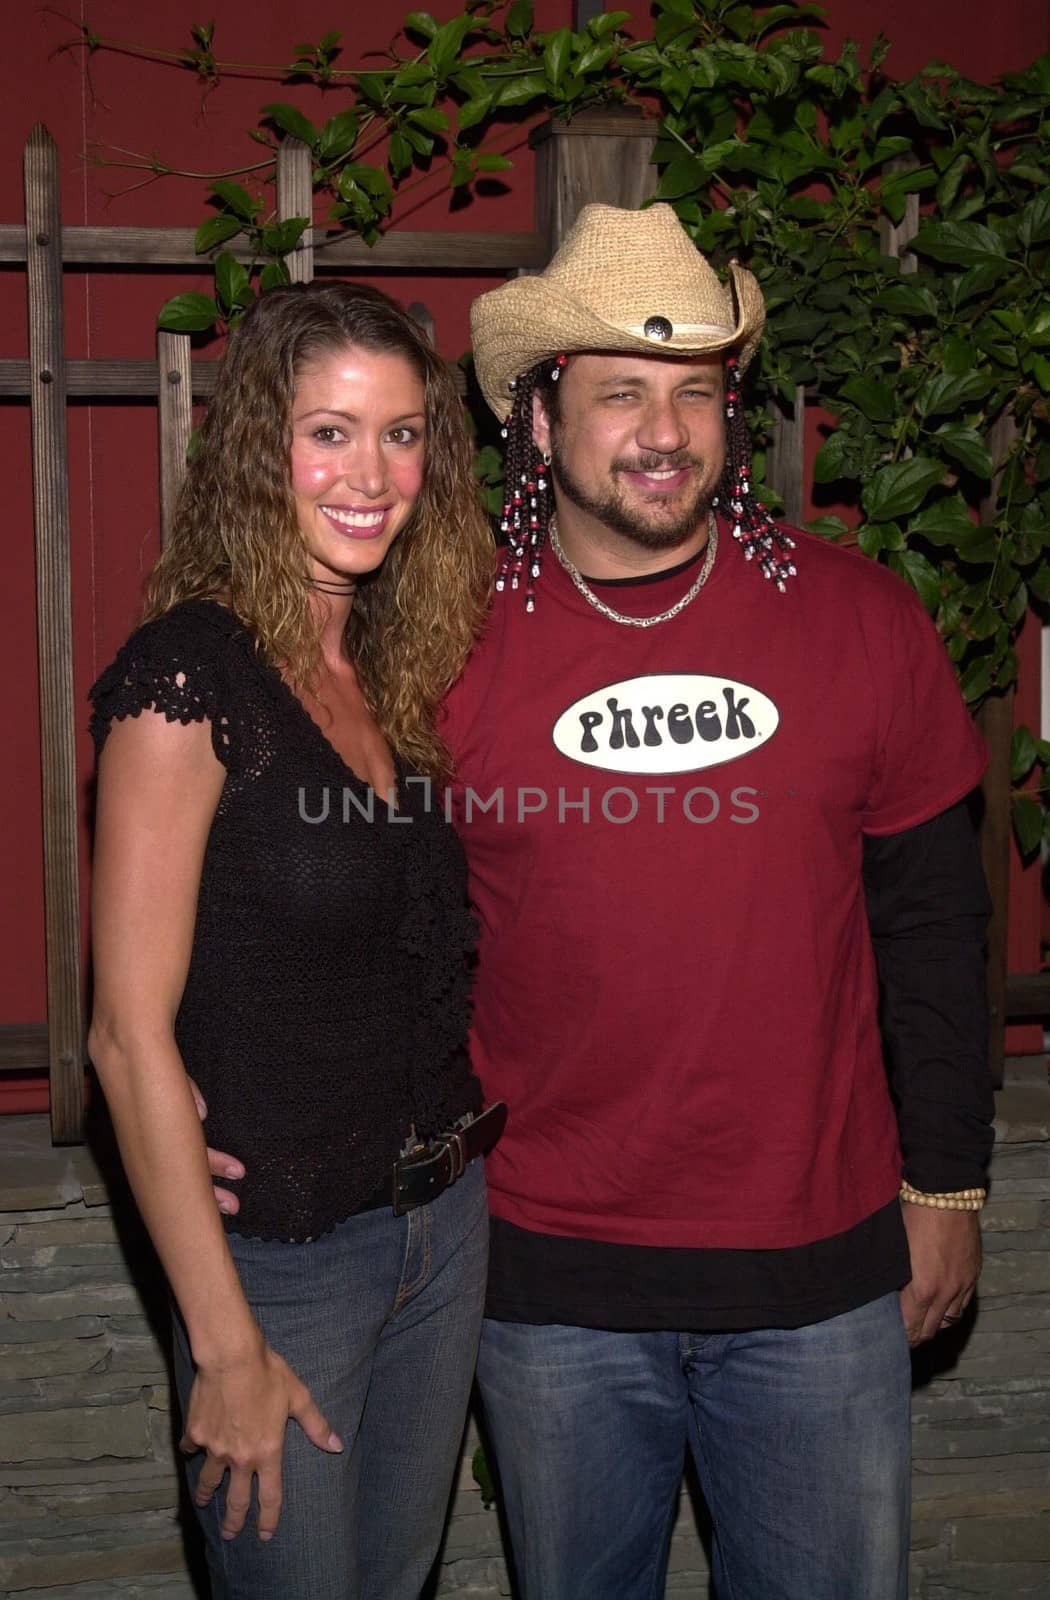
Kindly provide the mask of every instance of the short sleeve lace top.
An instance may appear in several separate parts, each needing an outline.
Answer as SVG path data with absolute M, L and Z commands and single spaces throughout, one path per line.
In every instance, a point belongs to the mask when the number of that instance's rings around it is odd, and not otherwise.
M 430 784 L 400 767 L 396 813 L 353 774 L 276 669 L 267 663 L 237 619 L 217 602 L 194 600 L 139 628 L 91 689 L 93 737 L 100 751 L 113 721 L 153 708 L 174 722 L 210 721 L 213 749 L 227 771 L 203 864 L 191 961 L 176 1025 L 178 1048 L 208 1101 L 208 1142 L 244 1159 L 237 1233 L 301 1242 L 325 1232 L 358 1208 L 377 1189 L 410 1128 L 429 1136 L 482 1103 L 467 1055 L 469 965 L 474 944 L 461 847 Z

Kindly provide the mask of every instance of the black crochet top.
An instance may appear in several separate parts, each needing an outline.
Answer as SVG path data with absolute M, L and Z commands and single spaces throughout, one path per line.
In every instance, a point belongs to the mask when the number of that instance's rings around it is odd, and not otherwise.
M 461 845 L 444 817 L 438 791 L 398 766 L 398 812 L 356 778 L 275 668 L 268 665 L 238 621 L 218 602 L 194 600 L 139 628 L 92 688 L 92 734 L 100 751 L 112 721 L 152 708 L 183 724 L 206 719 L 226 777 L 204 857 L 191 961 L 175 1031 L 182 1058 L 208 1100 L 208 1142 L 243 1159 L 247 1175 L 235 1188 L 242 1204 L 231 1231 L 274 1240 L 305 1241 L 331 1229 L 373 1195 L 411 1128 L 430 1136 L 482 1103 L 467 1055 L 468 967 L 474 941 Z

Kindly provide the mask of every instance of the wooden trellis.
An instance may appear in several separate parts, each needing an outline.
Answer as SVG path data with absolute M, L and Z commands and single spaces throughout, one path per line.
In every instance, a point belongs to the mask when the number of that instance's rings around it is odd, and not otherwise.
M 53 1142 L 77 1143 L 83 1135 L 84 1026 L 79 935 L 76 789 L 66 408 L 69 399 L 154 397 L 158 404 L 161 530 L 166 533 L 184 465 L 194 403 L 214 390 L 214 361 L 191 361 L 189 335 L 159 333 L 155 360 L 66 360 L 62 332 L 62 269 L 91 263 L 132 269 L 162 266 L 211 269 L 193 249 L 193 229 L 61 226 L 57 147 L 41 125 L 26 143 L 26 225 L 0 225 L 0 262 L 25 264 L 29 304 L 30 360 L 0 360 L 0 395 L 28 397 L 32 408 L 47 962 L 47 1022 L 0 1026 L 0 1071 L 48 1068 Z M 542 268 L 584 202 L 637 206 L 654 193 L 653 126 L 630 112 L 597 111 L 535 129 L 531 142 L 536 154 L 536 219 L 531 233 L 389 233 L 373 248 L 354 238 L 320 239 L 309 229 L 287 260 L 293 280 L 306 281 L 318 273 L 429 271 L 508 274 Z M 1046 986 L 1020 979 L 1007 1001 L 1006 953 L 1009 859 L 1009 702 L 996 702 L 983 719 L 993 747 L 993 769 L 987 788 L 986 857 L 996 908 L 991 965 L 996 1051 L 1000 1072 L 1004 1016 L 1042 1016 L 1048 1013 Z M 803 509 L 805 393 L 799 388 L 793 410 L 778 417 L 770 456 L 769 481 L 784 497 L 788 519 L 798 522 Z M 281 219 L 311 214 L 310 154 L 298 141 L 285 140 L 278 155 L 277 206 Z M 917 206 L 900 231 L 883 242 L 888 251 L 902 252 L 917 223 Z M 426 322 L 426 308 L 413 305 L 412 313 Z

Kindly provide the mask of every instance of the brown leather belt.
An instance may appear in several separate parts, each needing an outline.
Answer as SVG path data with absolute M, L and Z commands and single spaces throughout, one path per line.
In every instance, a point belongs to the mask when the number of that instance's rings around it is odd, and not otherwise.
M 457 1181 L 471 1161 L 488 1153 L 502 1134 L 507 1119 L 507 1108 L 504 1102 L 495 1102 L 479 1115 L 461 1121 L 458 1125 L 399 1158 L 372 1196 L 357 1209 L 362 1212 L 390 1206 L 394 1214 L 399 1216 L 428 1203 Z

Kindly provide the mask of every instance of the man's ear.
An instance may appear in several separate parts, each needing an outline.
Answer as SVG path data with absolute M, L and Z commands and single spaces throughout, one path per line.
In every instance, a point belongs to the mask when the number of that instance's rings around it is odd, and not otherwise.
M 534 392 L 532 400 L 532 437 L 537 449 L 542 455 L 550 452 L 551 427 L 548 413 L 539 394 Z

